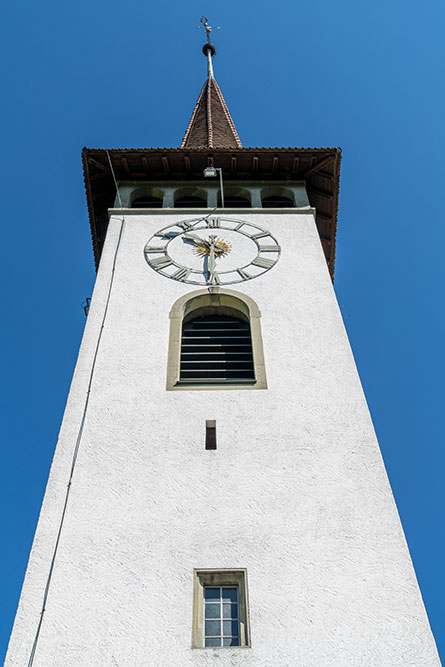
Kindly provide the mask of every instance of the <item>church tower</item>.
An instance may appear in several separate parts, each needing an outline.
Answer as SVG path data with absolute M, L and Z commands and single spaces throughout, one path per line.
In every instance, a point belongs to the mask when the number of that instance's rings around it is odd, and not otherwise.
M 213 72 L 214 49 L 206 20 L 207 42 L 203 49 L 209 71 L 179 149 L 83 150 L 83 164 L 97 279 L 5 663 L 7 667 L 234 667 L 435 667 L 440 663 L 360 382 L 333 289 L 340 154 L 339 148 L 244 148 Z

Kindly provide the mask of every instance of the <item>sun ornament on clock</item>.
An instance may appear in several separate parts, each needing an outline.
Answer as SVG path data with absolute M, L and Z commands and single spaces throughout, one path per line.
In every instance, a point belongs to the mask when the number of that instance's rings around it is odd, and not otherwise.
M 210 256 L 212 249 L 216 258 L 225 256 L 230 252 L 231 248 L 231 244 L 227 242 L 212 235 L 205 239 L 200 240 L 195 242 L 195 246 L 194 251 L 196 255 L 203 256 Z

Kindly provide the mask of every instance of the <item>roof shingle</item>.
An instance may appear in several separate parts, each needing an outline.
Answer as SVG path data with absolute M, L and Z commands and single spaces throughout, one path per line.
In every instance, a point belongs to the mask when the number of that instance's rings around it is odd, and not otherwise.
M 181 148 L 243 148 L 229 111 L 219 86 L 213 77 L 209 77 L 204 84 L 182 141 Z

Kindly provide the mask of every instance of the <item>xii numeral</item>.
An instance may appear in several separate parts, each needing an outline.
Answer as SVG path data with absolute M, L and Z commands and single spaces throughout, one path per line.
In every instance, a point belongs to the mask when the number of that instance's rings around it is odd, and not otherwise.
M 220 219 L 216 217 L 214 217 L 207 220 L 207 228 L 219 228 L 220 226 Z

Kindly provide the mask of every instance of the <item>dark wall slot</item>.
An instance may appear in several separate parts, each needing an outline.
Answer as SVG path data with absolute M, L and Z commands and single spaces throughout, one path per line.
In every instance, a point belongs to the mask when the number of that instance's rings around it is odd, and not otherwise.
M 206 429 L 205 448 L 208 450 L 217 450 L 216 437 L 216 420 L 206 420 Z

